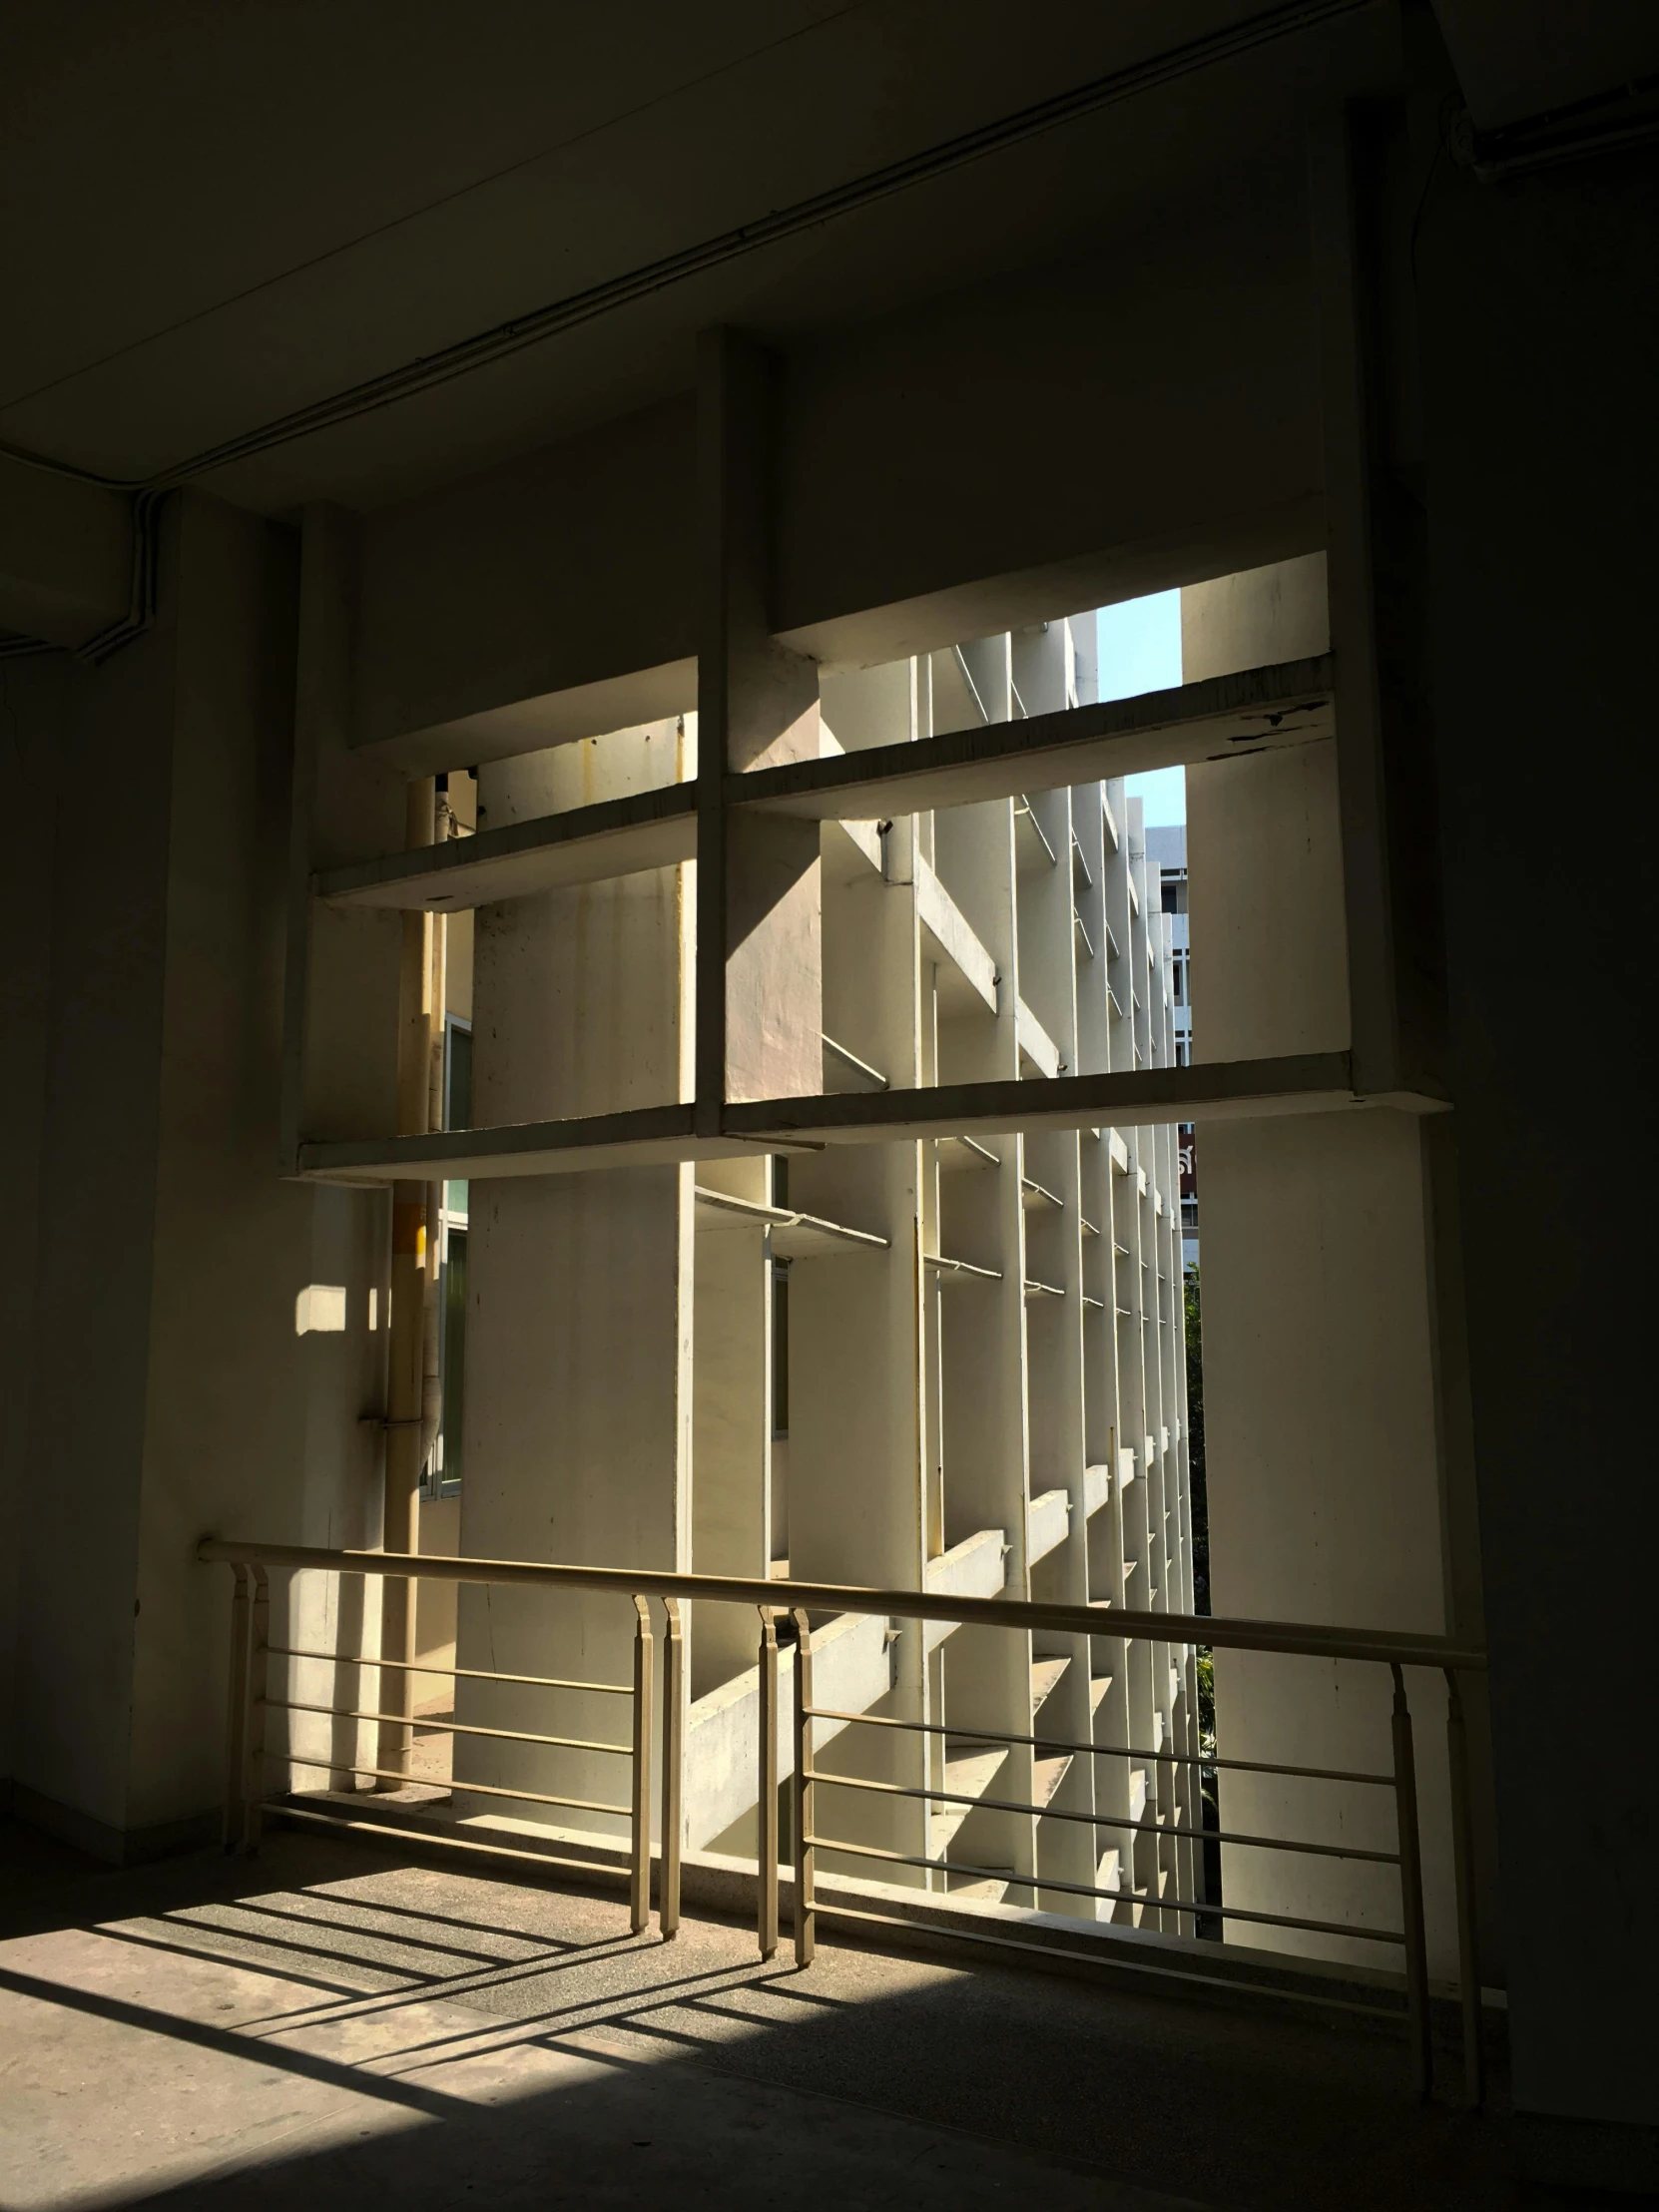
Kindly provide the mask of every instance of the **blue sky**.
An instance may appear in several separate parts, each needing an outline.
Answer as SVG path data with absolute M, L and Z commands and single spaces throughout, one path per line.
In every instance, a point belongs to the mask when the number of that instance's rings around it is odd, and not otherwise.
M 1182 684 L 1179 590 L 1174 590 L 1100 609 L 1096 615 L 1099 661 L 1099 696 L 1104 700 L 1128 697 Z M 1184 770 L 1175 768 L 1127 778 L 1126 793 L 1144 799 L 1146 827 L 1186 823 Z

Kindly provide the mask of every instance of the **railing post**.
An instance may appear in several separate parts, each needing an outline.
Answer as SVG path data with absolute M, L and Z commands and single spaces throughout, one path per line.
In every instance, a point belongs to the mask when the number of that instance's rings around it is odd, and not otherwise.
M 1392 1730 L 1393 1777 L 1396 1816 L 1409 2032 L 1413 2085 L 1420 2100 L 1429 2098 L 1432 2074 L 1426 1952 L 1412 1727 L 1400 1663 L 1389 1662 L 1393 1683 Z
M 758 1888 L 758 1936 L 762 1959 L 769 1960 L 776 1955 L 779 1934 L 778 1861 L 779 1857 L 777 1744 L 779 1655 L 773 1607 L 759 1606 L 761 1625 L 759 1664 L 759 1779 L 757 1825 Z
M 258 1852 L 262 1833 L 262 1804 L 265 1788 L 267 1697 L 269 1674 L 270 1582 L 265 1567 L 256 1564 L 253 1568 L 249 1666 L 247 1684 L 240 1847 L 248 1856 Z
M 1458 1680 L 1454 1668 L 1443 1669 L 1447 1692 L 1447 1741 L 1466 2100 L 1473 2110 L 1483 2103 L 1484 2069 L 1483 2035 L 1466 1729 Z
M 681 1854 L 683 1819 L 684 1753 L 683 1642 L 679 1599 L 667 1596 L 663 1680 L 664 1712 L 663 1722 L 662 1863 L 658 1924 L 664 1941 L 676 1937 L 680 1923 Z
M 375 1765 L 402 1780 L 377 1779 L 374 1788 L 382 1792 L 403 1788 L 411 1763 L 415 1677 L 410 1667 L 417 1656 L 415 1629 L 418 1585 L 413 1577 L 381 1575 L 381 1656 L 405 1664 L 377 1668 L 377 1710 L 385 1717 L 377 1732 Z
M 812 1778 L 814 1726 L 810 1711 L 814 1703 L 811 1631 L 807 1611 L 798 1608 L 793 1615 L 798 1635 L 795 1665 L 794 1729 L 795 1795 L 793 1834 L 795 1881 L 795 1954 L 798 1967 L 812 1964 L 816 1950 L 816 1847 L 812 1844 L 815 1786 Z
M 632 1934 L 641 1934 L 649 1925 L 651 1858 L 651 1771 L 654 1668 L 653 1639 L 647 1600 L 635 1595 L 636 1629 L 634 1644 L 634 1689 L 631 1830 L 632 1854 L 630 1897 Z
M 223 1849 L 234 1853 L 242 1841 L 244 1786 L 249 1705 L 250 1631 L 250 1570 L 240 1563 L 233 1566 L 233 1581 Z

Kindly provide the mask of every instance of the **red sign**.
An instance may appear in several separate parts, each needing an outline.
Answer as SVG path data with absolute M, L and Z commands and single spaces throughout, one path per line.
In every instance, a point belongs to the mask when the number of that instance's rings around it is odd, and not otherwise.
M 1180 1196 L 1184 1200 L 1197 1198 L 1196 1172 L 1196 1133 L 1192 1126 L 1178 1132 L 1178 1145 Z

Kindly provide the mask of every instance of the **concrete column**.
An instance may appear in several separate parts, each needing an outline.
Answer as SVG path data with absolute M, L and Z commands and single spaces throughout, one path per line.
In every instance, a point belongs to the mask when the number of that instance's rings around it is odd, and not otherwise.
M 996 1281 L 965 1280 L 942 1288 L 943 1510 L 945 1544 L 953 1547 L 981 1529 L 1001 1529 L 1006 1548 L 1003 1592 L 1025 1593 L 1029 1452 L 1022 1140 L 1012 1136 L 985 1139 L 996 1165 L 952 1171 L 940 1184 L 940 1238 L 946 1256 L 995 1271 Z M 939 1023 L 939 1081 L 1013 1079 L 1020 1072 L 1018 1021 L 1021 979 L 1014 811 L 1007 801 L 935 812 L 932 838 L 938 876 L 994 960 L 998 981 L 994 1021 L 975 1010 Z M 953 1728 L 1030 1733 L 1030 1641 L 1026 1636 L 961 1628 L 950 1639 L 944 1655 L 945 1720 Z M 1011 718 L 1013 710 L 1010 640 L 999 635 L 932 658 L 935 729 Z M 975 1809 L 963 1822 L 952 1844 L 953 1858 L 1030 1877 L 1036 1866 L 1035 1822 L 1027 1816 Z M 1033 1760 L 1025 1747 L 1013 1747 L 996 1775 L 994 1795 L 1030 1802 Z M 1028 1881 L 1009 1893 L 1013 1903 L 1035 1903 Z
M 1421 1134 L 1417 1120 L 1384 1108 L 1217 1125 L 1205 1131 L 1203 1287 L 1213 1606 L 1219 1612 L 1438 1632 L 1445 1627 L 1440 1460 Z M 1204 1060 L 1344 1047 L 1350 1022 L 1338 740 L 1188 770 L 1188 841 L 1197 1056 Z M 1379 1670 L 1219 1652 L 1216 1657 L 1218 1740 L 1225 1755 L 1367 1769 L 1387 1768 L 1389 1686 Z M 1314 559 L 1183 592 L 1183 645 L 1189 681 L 1323 646 L 1323 564 Z M 1397 1889 L 1388 1870 L 1223 1847 L 1226 1901 L 1365 1926 L 1398 1926 Z M 1222 1826 L 1393 1847 L 1390 1801 L 1379 1790 L 1222 1774 Z M 1409 1678 L 1416 1714 L 1431 1970 L 1455 1969 L 1441 1692 L 1433 1678 Z M 1391 1965 L 1382 1946 L 1228 1925 L 1228 1940 Z
M 790 1204 L 888 1239 L 882 1253 L 823 1253 L 794 1261 L 790 1286 L 789 1514 L 792 1576 L 919 1588 L 924 1574 L 924 1475 L 930 1448 L 925 1423 L 921 1262 L 922 1146 L 912 1143 L 838 1148 L 790 1160 Z M 824 1031 L 898 1088 L 921 1080 L 920 968 L 910 821 L 905 818 L 882 836 L 879 868 L 837 827 L 826 827 L 823 871 Z M 903 668 L 844 676 L 826 687 L 826 733 L 844 748 L 903 741 L 914 733 L 912 692 Z M 925 1857 L 928 1819 L 922 1802 L 830 1791 L 820 1795 L 834 1834 Z M 915 1787 L 926 1778 L 926 1744 L 920 1735 L 853 1728 L 828 1746 L 825 1767 Z M 889 1717 L 929 1718 L 920 1624 L 902 1624 L 892 1650 L 893 1693 L 871 1710 Z M 894 1868 L 892 1879 L 926 1887 L 925 1871 Z M 872 1865 L 846 1861 L 847 1871 L 868 1876 Z
M 1643 147 L 1487 186 L 1449 175 L 1419 238 L 1436 726 L 1452 1014 L 1455 1151 L 1498 1816 L 1517 2144 L 1530 2171 L 1564 2181 L 1652 2191 L 1659 2183 L 1659 2094 L 1648 1997 L 1659 1961 L 1650 1873 L 1659 1806 L 1651 1760 L 1618 1756 L 1564 1778 L 1615 1686 L 1645 1681 L 1649 1663 L 1652 1389 L 1651 1186 L 1642 1142 L 1647 1086 L 1638 1073 L 1652 901 L 1644 831 L 1653 810 L 1651 488 L 1659 463 L 1653 384 L 1653 154 Z M 1537 819 L 1540 790 L 1560 791 L 1568 758 L 1586 845 L 1570 861 L 1575 890 L 1594 864 L 1590 930 L 1548 926 L 1554 864 Z M 1537 1839 L 1570 1870 L 1574 1899 L 1541 1911 L 1535 1880 Z M 1545 1070 L 1570 1058 L 1574 1082 L 1569 1110 Z M 1570 1042 L 1553 1014 L 1571 1008 Z
M 689 1164 L 470 1184 L 468 1372 L 460 1541 L 463 1553 L 688 1569 L 691 1563 L 693 1169 Z M 473 1099 L 478 1124 L 621 1110 L 690 1094 L 688 870 L 671 867 L 480 908 L 475 931 Z M 585 1593 L 551 1602 L 532 1592 L 463 1590 L 458 1617 L 459 1665 L 624 1684 L 630 1677 L 633 1609 L 623 1601 Z M 686 731 L 670 721 L 482 768 L 479 821 L 486 828 L 681 780 L 690 764 Z M 615 1759 L 456 1737 L 455 1778 L 602 1802 L 626 1803 L 626 1764 Z M 626 1706 L 616 1699 L 461 1683 L 457 1718 L 605 1741 L 626 1741 Z M 463 1795 L 469 1813 L 522 1816 L 613 1834 L 625 1824 L 607 1816 Z
M 819 834 L 816 824 L 722 811 L 721 788 L 727 774 L 819 757 L 819 694 L 817 664 L 777 643 L 771 628 L 771 482 L 776 367 L 770 356 L 731 330 L 705 331 L 698 350 L 698 440 L 700 540 L 699 714 L 702 737 L 699 813 L 698 939 L 703 949 L 697 993 L 697 1080 L 700 1126 L 718 1130 L 720 1101 L 811 1094 L 820 1088 L 821 1032 Z
M 296 546 L 290 533 L 188 492 L 163 517 L 159 615 L 152 631 L 102 668 L 64 670 L 55 731 L 32 704 L 24 735 L 62 746 L 52 839 L 51 958 L 41 1057 L 39 1236 L 29 1287 L 33 1316 L 24 1487 L 10 1505 L 20 1567 L 13 1788 L 16 1810 L 112 1860 L 140 1856 L 217 1834 L 222 1790 L 229 1578 L 195 1562 L 195 1540 L 208 1529 L 322 1543 L 371 1541 L 377 1530 L 372 1416 L 378 1384 L 367 1293 L 378 1284 L 384 1209 L 372 1194 L 314 1193 L 279 1180 L 282 921 L 293 735 Z
M 696 1572 L 766 1578 L 772 1562 L 771 1497 L 773 1311 L 772 1258 L 767 1230 L 712 1212 L 697 1222 L 696 1251 L 692 1568 Z M 698 1602 L 691 1610 L 691 1695 L 694 1700 L 755 1665 L 758 1648 L 754 1608 Z M 752 1162 L 707 1164 L 697 1172 L 706 1186 L 747 1182 L 754 1188 L 741 1194 L 766 1204 L 770 1194 L 770 1162 L 762 1155 Z
M 1027 1567 L 1030 1594 L 1072 1603 L 1088 1601 L 1085 1505 L 1085 1336 L 1081 1215 L 1081 1141 L 1075 1132 L 1045 1132 L 1024 1141 L 1026 1268 L 1031 1284 L 1024 1313 L 1030 1381 L 1030 1496 L 1041 1497 L 1059 1488 L 1070 1502 L 1064 1541 Z M 1084 813 L 1090 794 L 1061 791 L 1031 797 L 1018 883 L 1021 989 L 1056 1045 L 1063 1070 L 1079 1068 L 1079 965 L 1084 955 L 1076 924 L 1077 873 L 1073 856 L 1073 808 Z M 1087 1638 L 1033 1637 L 1032 1732 L 1067 1742 L 1088 1742 L 1091 1717 Z M 1054 622 L 1012 637 L 1012 674 L 1021 703 L 1029 715 L 1063 711 L 1076 695 L 1069 624 Z M 1093 1831 L 1078 1820 L 1051 1818 L 1037 1824 L 1039 1870 L 1069 1883 L 1093 1883 L 1096 1867 Z M 1086 1756 L 1036 1753 L 1033 1765 L 1037 1799 L 1064 1813 L 1093 1812 L 1093 1774 Z M 1078 1900 L 1060 1891 L 1038 1895 L 1045 1909 L 1074 1913 Z M 1049 1687 L 1048 1668 L 1063 1661 L 1057 1681 Z

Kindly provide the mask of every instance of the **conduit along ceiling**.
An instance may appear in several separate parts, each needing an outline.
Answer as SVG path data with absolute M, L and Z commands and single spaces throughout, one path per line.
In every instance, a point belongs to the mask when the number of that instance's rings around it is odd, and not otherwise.
M 690 386 L 695 330 L 731 318 L 788 347 L 1005 270 L 1058 260 L 1086 233 L 1131 233 L 1160 205 L 1243 163 L 1298 160 L 1299 123 L 1310 101 L 1388 83 L 1399 71 L 1392 9 L 1352 0 L 1264 11 L 1251 0 L 1042 1 L 1015 14 L 989 0 L 843 6 L 821 0 L 717 0 L 696 9 L 639 3 L 626 8 L 210 6 L 174 0 L 138 14 L 111 6 L 79 11 L 72 42 L 55 10 L 27 14 L 11 32 L 0 100 L 0 192 L 14 212 L 3 272 L 9 311 L 0 340 L 0 437 L 111 477 L 147 478 L 285 413 L 752 224 L 1089 83 L 1127 73 L 1131 96 L 752 254 L 741 254 L 439 389 L 211 475 L 219 495 L 277 512 L 322 494 L 365 507 Z

